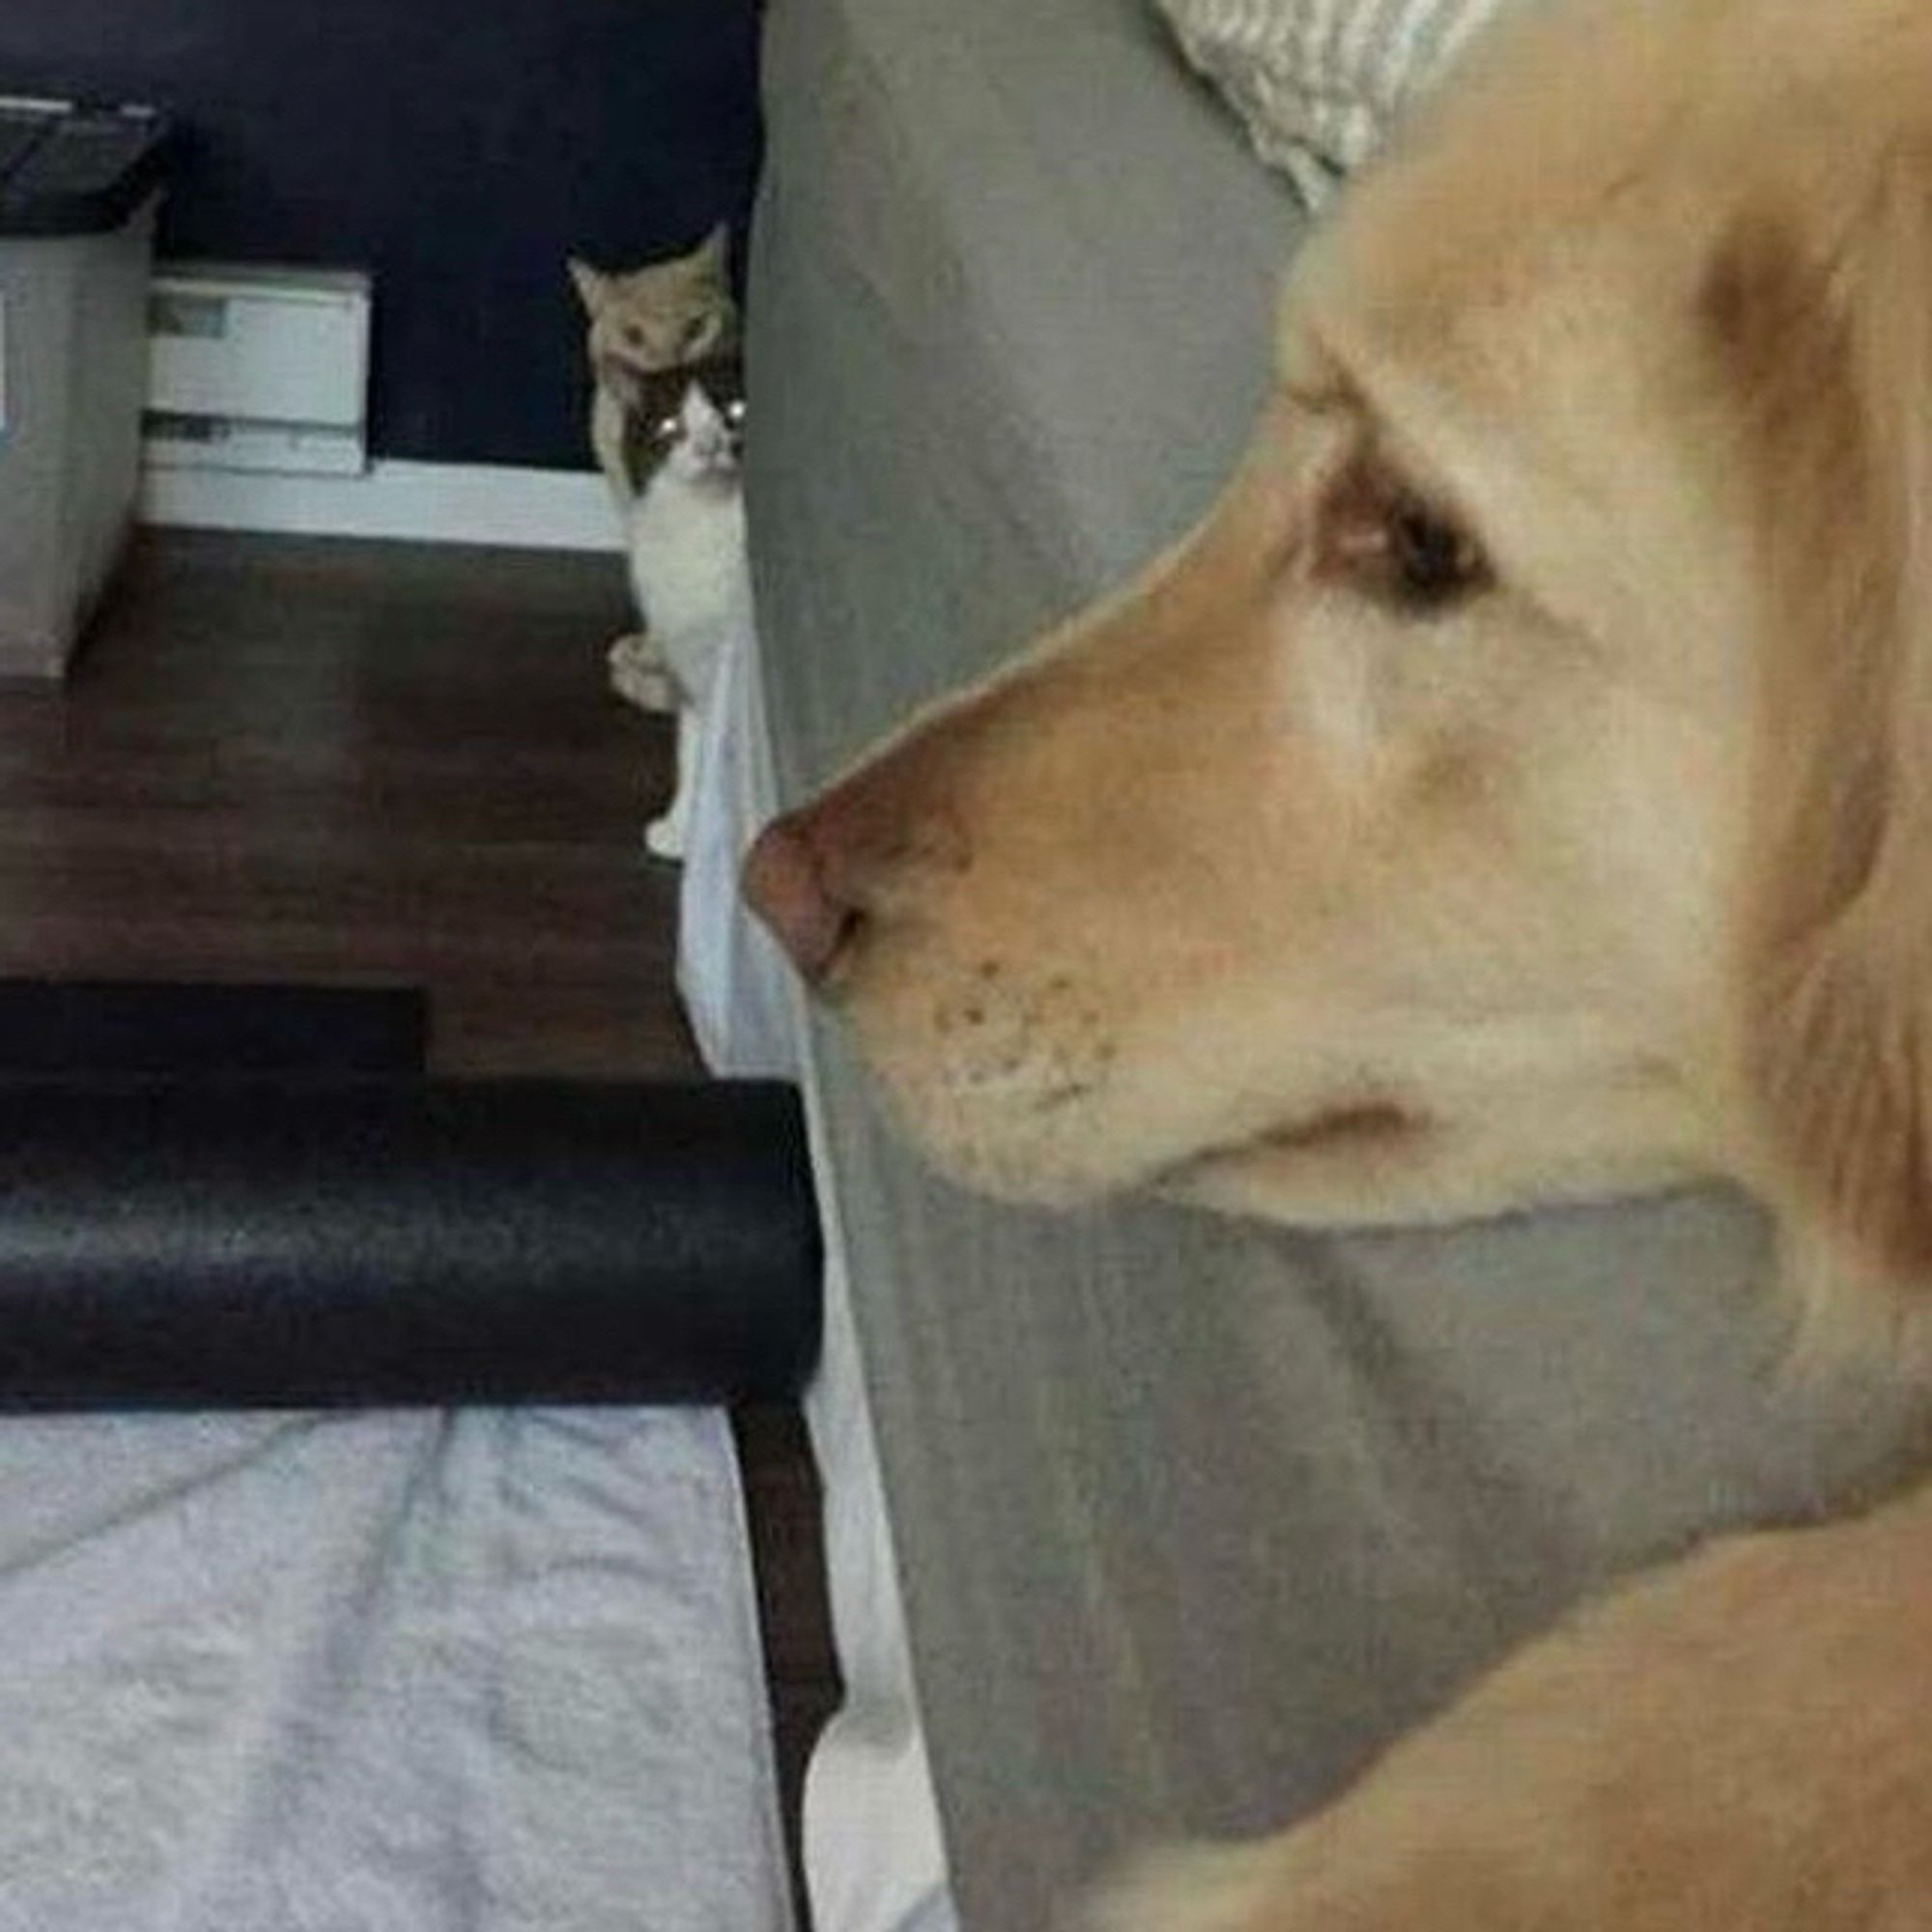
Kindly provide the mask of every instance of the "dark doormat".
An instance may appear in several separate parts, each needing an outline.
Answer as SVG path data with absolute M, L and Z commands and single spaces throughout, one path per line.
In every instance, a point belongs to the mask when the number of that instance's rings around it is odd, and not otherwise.
M 349 988 L 257 984 L 201 984 L 0 980 L 0 1078 L 56 1076 L 412 1075 L 426 1070 L 429 1003 L 420 988 Z

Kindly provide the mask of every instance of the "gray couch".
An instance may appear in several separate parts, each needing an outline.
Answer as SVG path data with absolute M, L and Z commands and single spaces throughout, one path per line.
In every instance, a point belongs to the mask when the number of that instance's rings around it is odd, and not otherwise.
M 1894 1426 L 1878 1406 L 1781 1381 L 1778 1326 L 1759 1295 L 1765 1233 L 1743 1204 L 1716 1193 L 1524 1219 L 1444 1235 L 1317 1238 L 1137 1204 L 1065 1220 L 999 1208 L 935 1182 L 889 1136 L 837 1037 L 817 1035 L 810 1072 L 827 1127 L 828 1203 L 852 1249 L 854 1306 L 903 1580 L 913 1661 L 962 1920 L 986 1932 L 1041 1925 L 1049 1899 L 1139 1838 L 1275 1826 L 1320 1801 L 1382 1743 L 1586 1588 L 1718 1524 L 1814 1508 L 1876 1463 Z M 914 702 L 979 670 L 1173 537 L 1209 499 L 1264 388 L 1272 289 L 1307 219 L 1174 56 L 1142 0 L 777 0 L 768 28 L 769 168 L 753 254 L 752 522 L 767 690 L 781 791 L 796 798 Z

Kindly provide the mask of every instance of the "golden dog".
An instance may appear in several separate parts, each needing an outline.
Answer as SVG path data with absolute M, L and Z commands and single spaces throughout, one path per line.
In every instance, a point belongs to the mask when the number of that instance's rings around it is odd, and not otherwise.
M 911 1131 L 949 1171 L 998 1193 L 1067 1201 L 1138 1185 L 1299 1223 L 1434 1220 L 1713 1174 L 1742 1180 L 1780 1217 L 1790 1282 L 1816 1321 L 1875 1312 L 1903 1337 L 1932 1266 L 1932 6 L 1915 0 L 1564 0 L 1493 34 L 1298 261 L 1279 327 L 1276 390 L 1248 459 L 1207 523 L 1133 589 L 914 724 L 814 804 L 769 828 L 749 863 L 748 891 L 807 976 L 842 1009 Z M 1732 1542 L 1615 1598 L 1505 1667 L 1316 1820 L 1270 1846 L 1186 1859 L 1122 1893 L 1107 1923 L 1173 1932 L 1932 1927 L 1932 1494 L 1850 1523 Z

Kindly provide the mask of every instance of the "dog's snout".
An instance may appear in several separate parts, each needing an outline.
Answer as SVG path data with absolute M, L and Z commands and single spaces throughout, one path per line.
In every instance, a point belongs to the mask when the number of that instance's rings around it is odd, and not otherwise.
M 828 885 L 827 869 L 810 833 L 810 813 L 795 811 L 769 824 L 754 842 L 744 867 L 743 889 L 747 902 L 780 943 L 803 978 L 812 982 L 822 978 L 857 918 L 857 910 Z
M 748 901 L 810 982 L 823 980 L 837 955 L 866 922 L 920 903 L 938 881 L 966 869 L 971 856 L 964 827 L 938 774 L 947 739 L 936 733 L 917 735 L 853 774 L 814 802 L 773 822 L 759 837 L 746 862 L 743 885 Z

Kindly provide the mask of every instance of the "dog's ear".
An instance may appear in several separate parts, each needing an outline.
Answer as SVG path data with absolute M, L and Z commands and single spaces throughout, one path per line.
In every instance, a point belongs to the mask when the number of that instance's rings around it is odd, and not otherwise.
M 1895 145 L 1875 155 L 1861 180 L 1833 163 L 1732 227 L 1705 291 L 1707 318 L 1747 402 L 1745 460 L 1756 493 L 1765 588 L 1749 853 L 1742 914 L 1743 1070 L 1773 1188 L 1803 1224 L 1839 1250 L 1850 1277 L 1932 1284 L 1932 164 Z
M 611 293 L 611 279 L 581 257 L 571 257 L 568 262 L 569 273 L 586 314 L 594 321 L 602 312 Z

